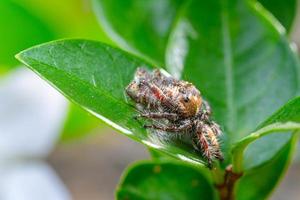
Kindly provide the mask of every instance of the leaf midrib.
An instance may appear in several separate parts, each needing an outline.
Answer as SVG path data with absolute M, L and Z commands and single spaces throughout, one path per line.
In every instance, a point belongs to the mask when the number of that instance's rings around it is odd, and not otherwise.
M 234 84 L 233 75 L 234 73 L 233 68 L 234 68 L 232 52 L 230 33 L 228 21 L 229 21 L 228 16 L 228 12 L 226 8 L 226 5 L 222 4 L 221 18 L 221 22 L 222 38 L 223 46 L 224 58 L 223 56 L 225 71 L 225 86 L 227 97 L 226 96 L 227 114 L 227 126 L 229 134 L 234 132 L 236 121 L 236 111 L 234 99 Z

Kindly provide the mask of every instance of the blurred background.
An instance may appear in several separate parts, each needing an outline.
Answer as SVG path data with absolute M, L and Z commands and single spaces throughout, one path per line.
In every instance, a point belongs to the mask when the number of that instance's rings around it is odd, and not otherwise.
M 112 41 L 107 37 L 99 25 L 92 10 L 90 0 L 53 0 L 49 1 L 35 0 L 0 0 L 0 138 L 0 200 L 38 200 L 42 199 L 61 200 L 92 200 L 101 199 L 105 200 L 114 199 L 114 190 L 124 169 L 129 164 L 137 160 L 150 158 L 147 151 L 143 146 L 132 141 L 126 137 L 116 133 L 98 120 L 84 112 L 76 106 L 70 103 L 50 86 L 17 62 L 13 57 L 16 53 L 31 46 L 60 38 L 82 38 L 98 40 L 114 45 Z M 300 178 L 300 153 L 295 156 L 294 162 L 275 193 L 271 199 L 276 200 L 295 200 L 300 198 L 300 184 L 297 183 Z M 300 18 L 299 13 L 290 39 L 296 43 L 300 44 Z

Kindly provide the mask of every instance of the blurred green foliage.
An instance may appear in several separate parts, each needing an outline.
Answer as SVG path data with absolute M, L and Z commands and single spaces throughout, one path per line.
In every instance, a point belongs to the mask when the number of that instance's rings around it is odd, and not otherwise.
M 63 131 L 61 135 L 61 142 L 65 142 L 73 140 L 78 139 L 87 135 L 88 134 L 92 133 L 96 128 L 102 128 L 103 124 L 97 119 L 93 116 L 85 112 L 83 109 L 76 105 L 71 103 L 69 109 L 70 110 L 67 117 Z
M 104 41 L 108 43 L 111 43 L 100 27 L 92 11 L 90 1 L 80 0 L 53 0 L 49 1 L 31 0 L 0 0 L 0 27 L 2 27 L 0 33 L 0 74 L 8 73 L 12 69 L 19 65 L 18 61 L 13 57 L 16 53 L 31 46 L 57 39 L 68 37 L 75 37 L 86 38 Z M 99 122 L 76 106 L 71 104 L 63 132 L 61 137 L 62 141 L 66 141 L 84 136 L 92 130 L 99 126 Z
M 49 1 L 33 0 L 10 0 L 17 2 L 21 5 L 27 8 L 30 12 L 43 19 L 45 23 L 49 24 L 58 34 L 57 38 L 70 37 L 77 37 L 104 41 L 108 43 L 112 43 L 110 41 L 100 27 L 96 19 L 92 10 L 91 3 L 89 0 L 53 0 Z
M 9 68 L 13 67 L 18 64 L 17 60 L 14 57 L 15 54 L 20 51 L 31 46 L 44 42 L 55 39 L 55 31 L 51 30 L 49 26 L 27 10 L 27 9 L 16 3 L 6 0 L 0 0 L 0 27 L 2 27 L 0 33 L 0 64 L 1 68 Z

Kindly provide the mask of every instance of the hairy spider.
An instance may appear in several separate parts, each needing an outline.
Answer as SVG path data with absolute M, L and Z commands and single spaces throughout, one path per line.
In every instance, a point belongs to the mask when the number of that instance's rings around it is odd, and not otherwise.
M 164 74 L 159 70 L 157 69 L 150 72 L 142 68 L 138 68 L 135 74 L 134 79 L 126 88 L 126 92 L 131 99 L 136 102 L 138 110 L 142 113 L 138 117 L 146 118 L 153 121 L 151 125 L 145 125 L 146 128 L 150 128 L 172 133 L 190 133 L 192 136 L 192 142 L 195 149 L 201 151 L 203 156 L 207 159 L 208 165 L 211 168 L 213 159 L 223 160 L 223 158 L 218 141 L 218 137 L 221 133 L 219 125 L 210 119 L 211 113 L 211 109 L 207 101 L 203 100 L 199 90 L 192 84 L 182 80 L 178 80 L 168 75 Z

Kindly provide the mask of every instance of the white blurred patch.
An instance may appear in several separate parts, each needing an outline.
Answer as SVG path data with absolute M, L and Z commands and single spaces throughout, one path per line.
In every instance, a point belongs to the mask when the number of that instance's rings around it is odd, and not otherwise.
M 178 79 L 180 79 L 185 64 L 185 60 L 188 52 L 189 46 L 189 41 L 190 39 L 194 40 L 198 37 L 197 33 L 189 22 L 185 19 L 184 19 L 182 20 L 181 20 L 176 29 L 170 37 L 170 41 L 172 41 L 173 40 L 177 42 L 172 42 L 167 46 L 166 63 L 167 70 L 171 73 L 171 75 Z
M 47 165 L 39 162 L 34 162 L 28 163 L 24 162 L 22 163 L 14 164 L 10 166 L 4 166 L 0 167 L 0 199 L 3 200 L 67 200 L 71 199 L 67 191 L 62 183 L 56 175 L 54 171 Z
M 4 78 L 0 79 L 0 160 L 21 157 L 43 157 L 47 155 L 52 148 L 61 131 L 67 111 L 67 102 L 64 97 L 33 73 L 27 69 L 23 68 L 19 68 Z

